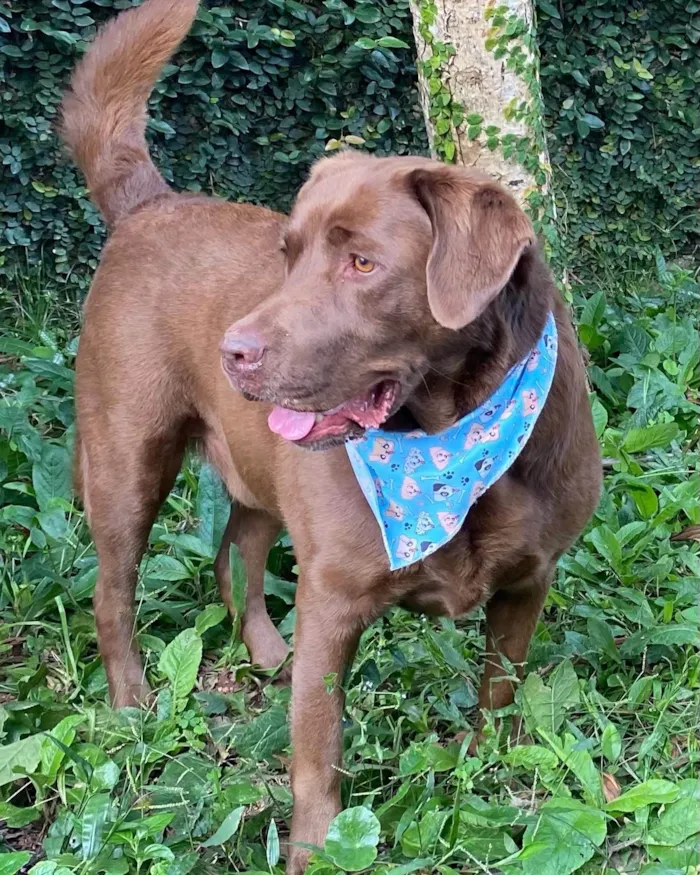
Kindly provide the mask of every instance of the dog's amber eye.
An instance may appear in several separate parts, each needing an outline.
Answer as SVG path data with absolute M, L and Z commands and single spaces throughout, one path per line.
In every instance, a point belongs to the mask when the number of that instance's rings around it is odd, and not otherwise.
M 355 269 L 363 273 L 368 273 L 372 271 L 375 267 L 375 263 L 366 258 L 362 256 L 354 256 L 353 262 Z

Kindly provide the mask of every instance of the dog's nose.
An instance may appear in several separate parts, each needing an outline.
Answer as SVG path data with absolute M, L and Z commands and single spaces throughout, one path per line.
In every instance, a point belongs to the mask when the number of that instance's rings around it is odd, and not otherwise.
M 220 346 L 221 351 L 226 367 L 239 371 L 244 371 L 260 363 L 265 351 L 264 341 L 256 334 L 251 332 L 240 333 L 233 331 L 226 334 Z

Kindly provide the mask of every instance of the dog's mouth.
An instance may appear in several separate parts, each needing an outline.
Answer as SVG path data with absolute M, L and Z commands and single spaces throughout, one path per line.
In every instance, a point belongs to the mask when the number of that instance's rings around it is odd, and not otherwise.
M 268 425 L 271 431 L 290 441 L 306 445 L 333 438 L 337 439 L 355 435 L 368 428 L 377 428 L 384 423 L 394 411 L 400 395 L 400 383 L 396 380 L 386 379 L 376 384 L 364 394 L 351 399 L 327 411 L 298 410 L 276 404 L 268 418 Z

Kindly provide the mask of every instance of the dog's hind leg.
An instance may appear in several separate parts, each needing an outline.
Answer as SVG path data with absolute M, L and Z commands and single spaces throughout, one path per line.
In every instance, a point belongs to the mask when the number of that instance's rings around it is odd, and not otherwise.
M 247 508 L 234 502 L 215 565 L 215 572 L 222 600 L 232 612 L 229 558 L 230 544 L 235 543 L 238 547 L 246 569 L 247 583 L 245 611 L 242 620 L 242 638 L 250 653 L 252 661 L 263 668 L 274 668 L 284 661 L 288 652 L 288 647 L 267 613 L 264 597 L 264 573 L 268 554 L 281 528 L 280 522 L 264 511 Z
M 146 547 L 149 532 L 160 505 L 171 488 L 181 464 L 186 441 L 179 429 L 157 433 L 143 424 L 143 414 L 137 417 L 123 410 L 107 412 L 92 409 L 90 415 L 81 417 L 81 446 L 77 463 L 80 468 L 81 490 L 99 560 L 98 580 L 93 598 L 98 644 L 108 679 L 111 700 L 115 708 L 141 703 L 149 692 L 136 641 L 134 598 L 140 560 Z

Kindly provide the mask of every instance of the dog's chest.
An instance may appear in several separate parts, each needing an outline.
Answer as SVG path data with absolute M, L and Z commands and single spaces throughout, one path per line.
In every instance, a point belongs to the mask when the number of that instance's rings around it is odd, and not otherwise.
M 450 541 L 424 560 L 411 568 L 406 576 L 406 587 L 399 601 L 407 608 L 434 615 L 456 617 L 466 614 L 489 599 L 496 590 L 520 586 L 525 582 L 538 576 L 550 562 L 542 548 L 534 515 L 524 514 L 517 490 L 507 489 L 505 484 L 484 497 L 483 503 L 473 509 L 462 528 Z M 511 500 L 504 505 L 501 499 L 507 496 Z
M 475 552 L 470 542 L 469 534 L 466 530 L 457 534 L 452 540 L 422 562 L 413 567 L 406 576 L 406 588 L 400 602 L 406 608 L 433 615 L 455 617 L 466 614 L 485 601 L 489 595 L 488 575 L 478 572 Z

